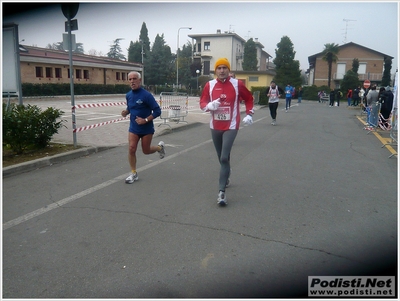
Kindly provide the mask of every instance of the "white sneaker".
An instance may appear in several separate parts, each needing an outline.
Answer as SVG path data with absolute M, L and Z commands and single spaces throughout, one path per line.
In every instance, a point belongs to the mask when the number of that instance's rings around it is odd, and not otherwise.
M 137 173 L 136 171 L 136 173 L 132 173 L 126 178 L 125 183 L 128 184 L 132 184 L 133 182 L 138 180 L 139 179 Z
M 158 151 L 159 153 L 160 159 L 163 159 L 165 156 L 165 143 L 162 141 L 161 140 L 158 144 L 159 147 L 160 145 L 161 149 L 162 150 Z
M 276 119 L 272 119 L 274 120 L 270 123 L 274 126 L 276 125 Z
M 219 191 L 217 202 L 220 206 L 223 206 L 227 205 L 226 196 L 225 197 L 225 192 L 221 191 Z

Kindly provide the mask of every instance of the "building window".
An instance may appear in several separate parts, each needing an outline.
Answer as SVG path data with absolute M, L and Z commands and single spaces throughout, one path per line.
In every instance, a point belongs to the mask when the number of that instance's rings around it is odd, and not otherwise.
M 122 72 L 122 80 L 126 80 L 126 73 L 124 72 Z
M 76 69 L 76 77 L 77 79 L 81 79 L 82 77 L 82 70 L 80 69 Z
M 258 82 L 259 78 L 258 76 L 249 76 L 249 82 Z
M 62 69 L 60 68 L 55 68 L 55 77 L 58 78 L 62 78 Z
M 70 78 L 70 69 L 68 67 L 68 78 Z
M 89 79 L 89 70 L 85 70 L 83 71 L 84 73 L 84 79 Z
M 210 50 L 210 42 L 204 42 L 204 50 Z
M 45 70 L 46 74 L 46 78 L 52 78 L 53 76 L 52 68 L 50 67 L 46 67 Z
M 203 66 L 204 66 L 203 71 L 203 75 L 210 75 L 210 61 L 204 61 Z
M 120 72 L 116 72 L 116 80 L 120 80 Z
M 36 71 L 36 77 L 40 77 L 39 78 L 43 77 L 43 67 L 35 67 Z

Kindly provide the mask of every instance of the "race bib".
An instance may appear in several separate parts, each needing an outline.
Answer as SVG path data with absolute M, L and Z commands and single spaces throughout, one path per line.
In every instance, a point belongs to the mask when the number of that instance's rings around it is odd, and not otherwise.
M 231 108 L 229 107 L 220 107 L 215 111 L 214 112 L 214 120 L 224 121 L 228 121 L 231 120 Z

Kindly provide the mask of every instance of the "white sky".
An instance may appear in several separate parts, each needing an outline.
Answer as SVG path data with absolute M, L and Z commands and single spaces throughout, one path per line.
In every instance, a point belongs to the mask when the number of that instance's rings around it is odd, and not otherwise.
M 304 70 L 308 69 L 308 57 L 322 51 L 326 43 L 335 43 L 341 45 L 347 42 L 353 42 L 394 57 L 391 73 L 395 72 L 398 67 L 399 5 L 398 1 L 372 2 L 346 2 L 338 1 L 302 2 L 298 1 L 286 2 L 253 1 L 221 2 L 166 2 L 142 2 L 132 1 L 128 2 L 81 2 L 77 16 L 79 30 L 73 32 L 77 42 L 83 43 L 85 54 L 91 49 L 101 51 L 105 56 L 115 38 L 123 38 L 120 44 L 126 57 L 130 41 L 138 41 L 142 22 L 146 23 L 151 46 L 157 34 L 162 35 L 174 54 L 176 52 L 178 29 L 182 27 L 192 27 L 192 30 L 181 29 L 179 36 L 179 47 L 191 40 L 188 34 L 204 34 L 215 33 L 219 28 L 222 32 L 231 30 L 246 40 L 250 38 L 257 39 L 264 46 L 264 50 L 274 58 L 276 46 L 285 35 L 291 39 L 296 53 L 295 59 L 300 61 L 300 67 Z M 66 18 L 62 15 L 61 6 L 27 13 L 3 17 L 3 22 L 13 22 L 19 24 L 19 40 L 25 39 L 21 44 L 43 47 L 50 43 L 62 41 Z M 353 20 L 345 23 L 344 19 Z M 345 35 L 346 31 L 347 23 L 347 40 Z

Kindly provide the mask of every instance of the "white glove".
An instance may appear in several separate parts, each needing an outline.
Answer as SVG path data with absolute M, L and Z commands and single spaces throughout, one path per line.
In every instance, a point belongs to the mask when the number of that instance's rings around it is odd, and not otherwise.
M 208 111 L 213 111 L 217 110 L 219 106 L 221 103 L 219 102 L 220 98 L 217 99 L 212 101 L 207 104 L 206 109 L 210 110 Z
M 246 115 L 248 116 L 244 117 L 243 122 L 247 125 L 251 125 L 253 122 L 252 116 L 250 115 Z

